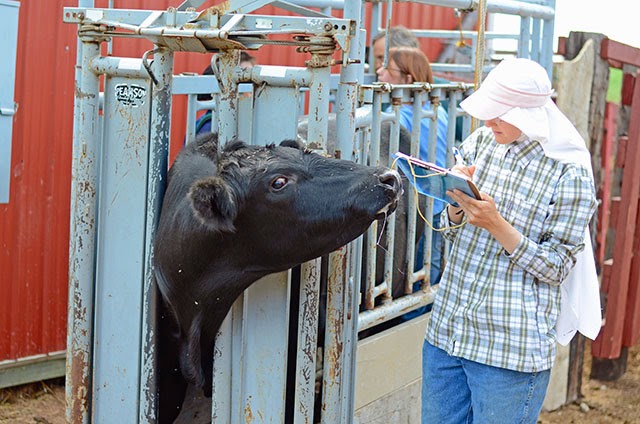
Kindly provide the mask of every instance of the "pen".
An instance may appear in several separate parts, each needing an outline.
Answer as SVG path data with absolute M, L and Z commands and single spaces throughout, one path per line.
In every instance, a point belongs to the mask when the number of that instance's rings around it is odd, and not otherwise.
M 457 147 L 454 146 L 452 149 L 454 158 L 456 163 L 456 165 L 466 166 L 461 154 Z

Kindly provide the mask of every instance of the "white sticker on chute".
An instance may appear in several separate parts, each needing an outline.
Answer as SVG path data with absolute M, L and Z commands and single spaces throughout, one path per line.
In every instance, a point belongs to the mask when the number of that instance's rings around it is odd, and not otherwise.
M 105 13 L 101 10 L 91 9 L 87 9 L 85 14 L 85 18 L 92 21 L 98 21 L 102 19 Z
M 262 66 L 260 69 L 260 75 L 264 77 L 284 77 L 286 73 L 286 67 L 278 66 Z
M 118 69 L 127 70 L 140 70 L 142 66 L 142 61 L 141 59 L 131 58 L 123 58 L 119 60 Z
M 261 18 L 256 18 L 256 28 L 265 29 L 270 29 L 273 27 L 273 23 L 271 19 Z

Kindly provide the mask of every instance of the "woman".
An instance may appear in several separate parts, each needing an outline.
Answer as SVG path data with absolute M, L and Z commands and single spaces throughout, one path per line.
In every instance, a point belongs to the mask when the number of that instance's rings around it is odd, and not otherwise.
M 476 200 L 457 190 L 448 193 L 461 207 L 447 206 L 441 216 L 441 222 L 453 244 L 436 296 L 423 347 L 422 421 L 454 424 L 468 422 L 496 423 L 536 423 L 542 406 L 555 356 L 556 341 L 568 342 L 577 329 L 587 337 L 595 338 L 600 326 L 599 289 L 587 226 L 597 206 L 591 168 L 590 154 L 578 132 L 551 100 L 551 84 L 544 68 L 529 59 L 506 59 L 491 72 L 478 90 L 459 105 L 470 115 L 486 123 L 462 142 L 461 151 L 468 166 L 456 165 L 453 169 L 471 177 L 482 193 L 482 200 Z M 577 284 L 579 296 L 592 293 L 576 310 L 588 313 L 582 317 L 568 317 L 569 325 L 561 326 L 565 300 L 573 303 L 563 290 Z
M 393 84 L 411 84 L 415 82 L 422 82 L 433 83 L 433 76 L 429 61 L 424 53 L 419 48 L 405 47 L 389 48 L 387 67 L 380 67 L 377 71 L 378 81 Z M 434 162 L 441 167 L 446 167 L 448 115 L 445 109 L 440 107 L 437 112 L 437 122 L 436 155 L 435 160 L 428 157 L 429 145 L 429 128 L 433 121 L 429 118 L 422 118 L 420 128 L 420 158 L 426 161 Z M 431 285 L 439 283 L 440 276 L 442 251 L 442 235 L 438 232 L 432 230 L 432 246 L 430 280 Z M 411 131 L 413 122 L 413 106 L 409 104 L 403 104 L 400 109 L 399 123 Z M 439 216 L 444 206 L 443 201 L 435 200 L 433 207 L 433 215 L 431 225 L 436 229 L 439 224 Z M 415 269 L 422 268 L 425 235 L 420 238 L 416 255 Z M 425 306 L 405 314 L 402 319 L 408 320 L 422 314 L 429 309 Z M 432 110 L 431 102 L 425 102 L 423 106 L 424 111 Z M 414 291 L 419 289 L 419 284 L 414 285 Z
M 411 47 L 397 47 L 389 49 L 388 62 L 387 67 L 380 67 L 377 71 L 378 81 L 393 84 L 411 84 L 415 82 L 422 82 L 433 83 L 433 76 L 429 61 L 425 55 L 420 49 Z M 444 108 L 439 108 L 437 122 L 437 142 L 435 163 L 440 166 L 446 167 L 447 142 L 448 115 Z M 421 120 L 420 139 L 420 158 L 428 161 L 429 137 L 429 130 L 431 119 L 427 118 Z M 400 111 L 400 123 L 410 131 L 412 130 L 413 109 L 411 104 L 402 104 Z M 422 109 L 429 112 L 432 108 L 431 102 L 425 102 Z M 442 208 L 442 204 L 439 209 L 433 212 L 439 212 Z

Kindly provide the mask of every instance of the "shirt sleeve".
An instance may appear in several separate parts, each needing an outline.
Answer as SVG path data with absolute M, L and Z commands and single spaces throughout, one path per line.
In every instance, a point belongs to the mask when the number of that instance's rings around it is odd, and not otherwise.
M 511 255 L 505 253 L 513 263 L 530 273 L 540 281 L 553 285 L 558 285 L 563 282 L 575 264 L 576 254 L 583 250 L 585 230 L 597 206 L 593 183 L 586 170 L 579 172 L 576 167 L 572 169 L 576 170 L 563 175 L 559 182 L 552 202 L 549 207 L 545 221 L 543 234 L 540 240 L 533 240 L 523 236 Z

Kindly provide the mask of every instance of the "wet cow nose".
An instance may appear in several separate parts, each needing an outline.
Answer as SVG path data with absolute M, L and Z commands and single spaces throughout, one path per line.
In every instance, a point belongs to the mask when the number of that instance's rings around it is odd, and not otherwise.
M 399 174 L 394 170 L 387 170 L 379 176 L 379 180 L 381 184 L 391 190 L 397 194 L 401 194 L 403 189 L 401 179 Z

